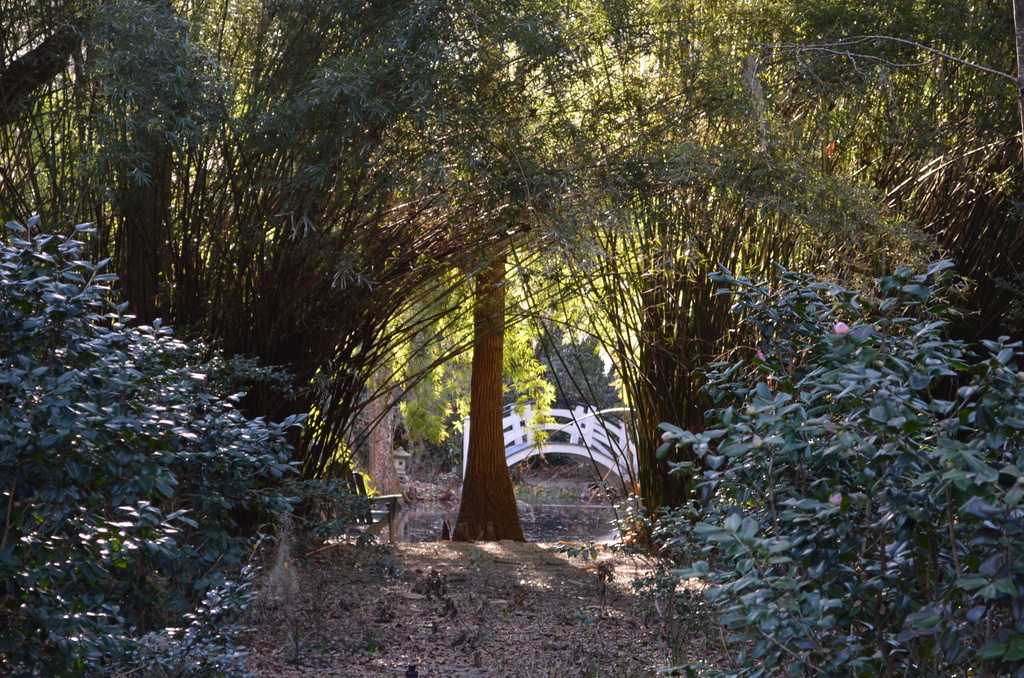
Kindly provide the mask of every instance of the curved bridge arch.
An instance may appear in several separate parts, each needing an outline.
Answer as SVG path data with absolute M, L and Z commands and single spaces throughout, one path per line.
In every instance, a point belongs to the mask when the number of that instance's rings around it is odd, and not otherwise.
M 557 453 L 579 456 L 593 461 L 615 473 L 627 485 L 637 478 L 637 459 L 624 422 L 603 416 L 604 412 L 581 406 L 571 409 L 553 409 L 546 413 L 553 421 L 534 424 L 534 409 L 528 405 L 521 415 L 512 410 L 503 418 L 504 440 L 507 465 L 511 466 L 532 456 L 549 453 Z M 468 459 L 470 423 L 468 419 L 464 422 L 463 437 L 463 476 Z M 547 441 L 537 442 L 534 435 L 539 429 L 550 433 Z M 551 440 L 551 434 L 555 434 L 560 440 Z

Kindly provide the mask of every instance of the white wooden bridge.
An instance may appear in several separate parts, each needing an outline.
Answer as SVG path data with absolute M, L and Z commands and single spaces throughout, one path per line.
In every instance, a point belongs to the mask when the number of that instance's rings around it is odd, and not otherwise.
M 606 415 L 611 411 L 597 411 L 580 405 L 571 410 L 553 409 L 546 412 L 548 421 L 534 422 L 534 409 L 528 405 L 521 414 L 509 409 L 503 419 L 504 441 L 507 465 L 511 466 L 532 456 L 555 453 L 579 456 L 596 462 L 604 470 L 609 470 L 618 475 L 625 485 L 637 479 L 637 458 L 624 421 Z M 467 467 L 470 423 L 468 419 L 464 422 L 463 439 L 463 475 Z M 547 431 L 542 442 L 534 439 L 537 431 Z

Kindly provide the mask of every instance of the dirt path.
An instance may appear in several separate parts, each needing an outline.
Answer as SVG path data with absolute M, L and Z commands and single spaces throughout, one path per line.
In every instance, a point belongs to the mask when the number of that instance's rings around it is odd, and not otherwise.
M 518 678 L 651 676 L 668 661 L 651 616 L 639 612 L 629 588 L 636 569 L 630 561 L 605 554 L 595 563 L 549 551 L 544 544 L 504 542 L 473 544 L 445 542 L 396 545 L 359 551 L 351 546 L 334 547 L 316 555 L 305 567 L 271 568 L 267 585 L 252 613 L 249 666 L 261 678 L 322 678 L 338 676 L 403 676 L 409 665 L 415 664 L 421 677 L 457 676 L 462 677 L 505 676 Z

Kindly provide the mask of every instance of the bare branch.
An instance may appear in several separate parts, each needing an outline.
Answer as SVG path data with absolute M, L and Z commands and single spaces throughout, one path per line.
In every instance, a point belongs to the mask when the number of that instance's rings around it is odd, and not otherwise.
M 832 43 L 811 44 L 807 45 L 790 43 L 780 44 L 752 43 L 763 48 L 790 53 L 817 52 L 857 60 L 866 60 L 894 67 L 910 67 L 927 65 L 935 60 L 903 64 L 889 61 L 882 58 L 858 53 L 849 49 L 858 45 L 874 42 L 890 42 L 918 49 L 942 59 L 991 75 L 1010 81 L 1015 86 L 1020 85 L 1016 76 L 966 60 L 916 42 L 890 36 L 874 35 L 849 37 Z

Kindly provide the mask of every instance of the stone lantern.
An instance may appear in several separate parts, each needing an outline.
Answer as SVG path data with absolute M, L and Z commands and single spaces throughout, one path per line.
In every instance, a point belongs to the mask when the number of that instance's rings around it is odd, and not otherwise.
M 407 460 L 412 456 L 402 448 L 400 447 L 393 450 L 392 454 L 397 477 L 400 483 L 405 484 L 409 482 L 407 471 Z

